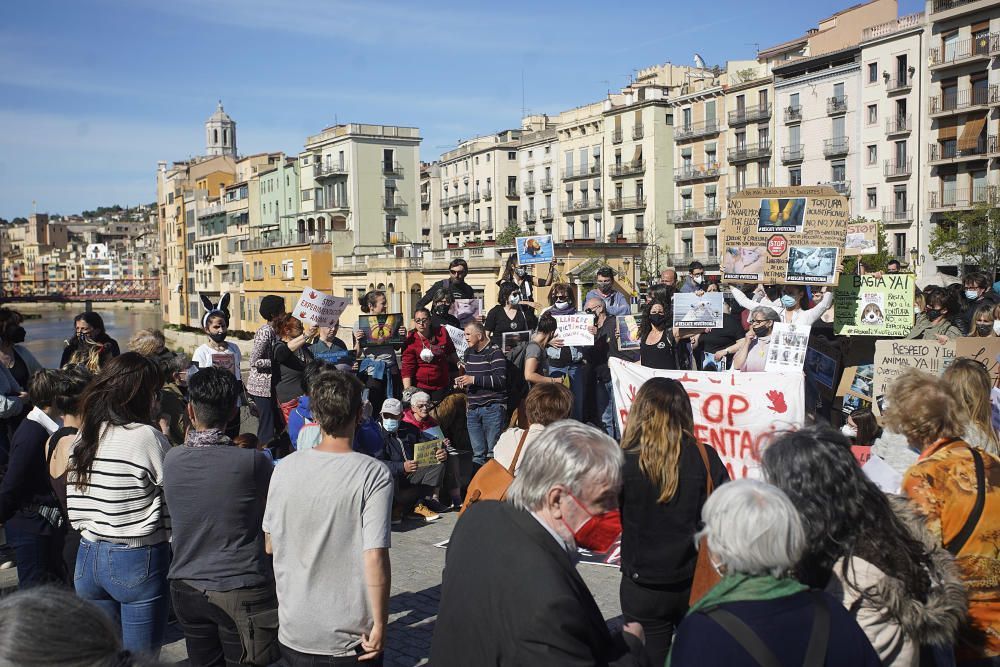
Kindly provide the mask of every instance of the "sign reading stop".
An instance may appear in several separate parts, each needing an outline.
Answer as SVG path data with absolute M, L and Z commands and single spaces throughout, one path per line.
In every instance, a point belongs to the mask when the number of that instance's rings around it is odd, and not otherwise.
M 787 249 L 787 239 L 782 235 L 777 235 L 777 234 L 770 237 L 767 242 L 767 251 L 771 256 L 776 257 L 783 255 Z

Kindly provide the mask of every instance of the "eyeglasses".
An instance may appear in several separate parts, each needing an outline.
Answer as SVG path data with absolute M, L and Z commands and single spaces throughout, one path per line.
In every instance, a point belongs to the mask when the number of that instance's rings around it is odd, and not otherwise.
M 421 324 L 428 323 L 430 320 L 427 318 L 419 318 L 421 319 L 416 319 L 413 321 L 417 324 Z
M 463 276 L 465 275 L 465 271 L 463 270 L 450 270 L 450 274 L 456 276 Z

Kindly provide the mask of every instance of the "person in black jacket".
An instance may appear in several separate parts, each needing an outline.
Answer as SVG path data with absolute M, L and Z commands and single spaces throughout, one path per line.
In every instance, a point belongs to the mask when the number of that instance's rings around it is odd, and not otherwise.
M 646 649 L 652 664 L 662 665 L 668 655 L 674 631 L 686 613 L 697 555 L 693 539 L 707 495 L 707 479 L 709 474 L 716 488 L 730 478 L 714 448 L 705 446 L 709 464 L 708 470 L 692 436 L 694 429 L 690 400 L 683 386 L 674 379 L 654 377 L 644 383 L 635 397 L 625 425 L 621 446 L 625 453 L 621 499 L 623 531 L 622 535 L 620 601 L 625 620 L 641 623 L 646 634 Z
M 96 312 L 90 311 L 78 314 L 74 319 L 74 336 L 67 344 L 63 351 L 60 362 L 60 368 L 70 363 L 78 363 L 87 365 L 93 373 L 110 359 L 119 356 L 120 352 L 119 344 L 106 333 L 102 317 Z
M 617 506 L 623 456 L 615 441 L 595 428 L 566 419 L 549 425 L 524 453 L 506 502 L 482 501 L 473 504 L 458 521 L 448 546 L 441 598 L 429 662 L 436 667 L 479 665 L 556 665 L 563 667 L 606 665 L 647 665 L 642 649 L 642 628 L 636 623 L 626 623 L 621 633 L 611 634 L 596 603 L 575 567 L 578 545 L 596 551 L 609 550 L 620 530 Z
M 434 283 L 417 303 L 414 309 L 425 307 L 434 299 L 437 291 L 443 289 L 450 293 L 453 299 L 474 299 L 475 295 L 473 288 L 464 281 L 468 273 L 468 264 L 463 258 L 457 258 L 452 260 L 449 266 L 450 278 L 440 280 Z

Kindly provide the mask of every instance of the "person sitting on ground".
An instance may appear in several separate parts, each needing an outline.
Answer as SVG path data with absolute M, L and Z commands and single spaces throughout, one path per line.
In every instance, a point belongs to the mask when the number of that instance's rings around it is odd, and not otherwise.
M 928 288 L 924 293 L 925 306 L 924 311 L 916 316 L 914 325 L 910 332 L 904 337 L 908 339 L 914 339 L 935 340 L 939 343 L 943 344 L 954 338 L 963 336 L 960 328 L 953 323 L 952 318 L 958 314 L 958 303 L 946 290 L 939 288 Z
M 862 627 L 884 664 L 919 666 L 922 644 L 940 652 L 950 648 L 967 611 L 966 594 L 952 556 L 936 544 L 915 508 L 900 496 L 887 496 L 860 470 L 846 438 L 827 427 L 812 427 L 781 435 L 764 449 L 762 461 L 766 479 L 786 493 L 800 513 L 806 537 L 806 548 L 795 569 L 798 580 L 814 588 L 823 588 L 840 601 Z
M 509 468 L 518 447 L 521 446 L 521 453 L 514 467 L 515 475 L 523 460 L 525 452 L 550 424 L 569 418 L 572 409 L 573 395 L 562 383 L 536 385 L 530 390 L 525 401 L 526 418 L 529 426 L 525 429 L 513 427 L 502 433 L 494 449 L 494 460 L 505 468 Z
M 795 506 L 782 490 L 758 480 L 741 479 L 723 485 L 709 497 L 702 510 L 703 527 L 697 539 L 705 536 L 709 560 L 723 578 L 689 609 L 678 630 L 667 665 L 677 667 L 692 665 L 747 666 L 761 664 L 788 665 L 820 664 L 880 667 L 882 663 L 863 631 L 840 602 L 825 592 L 813 591 L 790 575 L 806 546 L 806 532 Z M 816 644 L 813 637 L 824 637 L 824 643 Z M 745 626 L 750 632 L 735 633 Z M 807 662 L 806 656 L 812 654 L 814 662 Z M 822 629 L 813 632 L 818 623 Z
M 445 437 L 441 426 L 431 413 L 434 407 L 429 394 L 421 390 L 411 395 L 409 408 L 404 409 L 401 428 L 404 437 L 411 445 L 421 440 L 444 438 L 452 487 L 449 489 L 452 508 L 456 503 L 460 506 L 460 489 L 458 485 L 458 455 L 449 438 Z M 436 487 L 431 497 L 424 501 L 424 506 L 434 514 L 448 511 L 449 507 L 441 502 L 440 487 Z M 421 511 L 416 513 L 426 516 Z
M 74 336 L 67 344 L 63 351 L 59 366 L 63 367 L 70 363 L 81 363 L 86 365 L 95 372 L 112 358 L 119 356 L 120 350 L 118 343 L 106 333 L 103 319 L 98 313 L 91 311 L 81 313 L 74 318 Z
M 751 311 L 750 320 L 750 327 L 744 339 L 725 351 L 733 353 L 733 369 L 745 372 L 763 372 L 766 367 L 768 350 L 774 323 L 780 321 L 780 317 L 776 311 L 764 306 L 758 306 Z
M 387 465 L 394 478 L 394 495 L 392 521 L 394 525 L 400 523 L 404 516 L 431 523 L 441 518 L 438 513 L 429 509 L 427 505 L 435 489 L 441 486 L 445 471 L 446 450 L 443 446 L 435 452 L 437 464 L 420 468 L 414 457 L 415 443 L 432 440 L 411 425 L 402 421 L 402 403 L 397 399 L 386 399 L 380 412 L 380 428 L 384 447 L 381 458 Z
M 970 445 L 983 450 L 996 457 L 1000 457 L 1000 437 L 992 422 L 992 410 L 991 399 L 992 381 L 989 373 L 979 360 L 962 357 L 954 360 L 941 377 L 944 383 L 950 387 L 956 400 L 961 421 L 966 427 L 962 438 Z
M 228 370 L 208 366 L 192 376 L 189 386 L 189 414 L 192 426 L 183 445 L 169 450 L 163 464 L 164 497 L 172 522 L 172 557 L 168 577 L 173 608 L 183 631 L 189 660 L 195 665 L 239 664 L 245 651 L 239 627 L 246 624 L 250 608 L 256 613 L 278 606 L 269 565 L 263 554 L 263 536 L 260 526 L 274 465 L 264 454 L 235 447 L 224 431 L 238 409 L 241 386 Z

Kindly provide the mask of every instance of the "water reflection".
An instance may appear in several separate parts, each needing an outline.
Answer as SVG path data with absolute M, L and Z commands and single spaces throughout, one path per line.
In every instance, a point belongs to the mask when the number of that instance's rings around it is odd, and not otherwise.
M 54 368 L 58 366 L 66 339 L 73 335 L 73 319 L 78 312 L 74 310 L 62 310 L 52 307 L 54 309 L 40 313 L 40 319 L 29 319 L 25 321 L 26 339 L 25 345 L 37 358 L 44 368 Z M 103 317 L 108 334 L 118 342 L 122 351 L 126 351 L 128 341 L 136 330 L 143 328 L 162 328 L 162 318 L 159 310 L 145 311 L 114 309 L 103 310 L 98 307 L 94 309 Z

